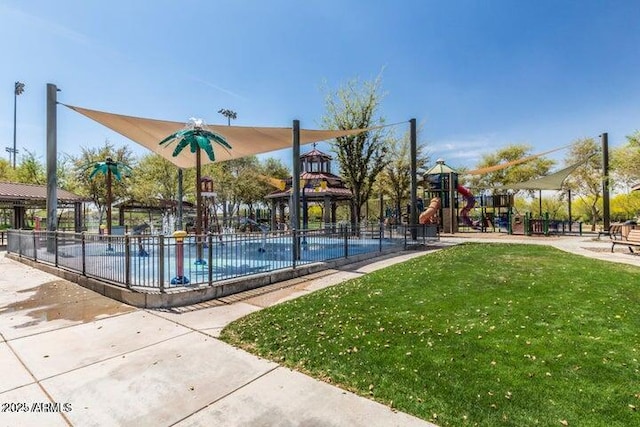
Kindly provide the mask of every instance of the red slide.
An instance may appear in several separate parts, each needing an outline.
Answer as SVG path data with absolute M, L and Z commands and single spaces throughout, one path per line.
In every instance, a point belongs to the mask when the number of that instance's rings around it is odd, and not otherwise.
M 460 212 L 460 217 L 463 223 L 468 226 L 473 226 L 473 223 L 469 217 L 470 210 L 474 208 L 475 204 L 475 198 L 471 192 L 466 188 L 460 185 L 457 185 L 456 190 L 462 195 L 466 202 L 466 204 Z

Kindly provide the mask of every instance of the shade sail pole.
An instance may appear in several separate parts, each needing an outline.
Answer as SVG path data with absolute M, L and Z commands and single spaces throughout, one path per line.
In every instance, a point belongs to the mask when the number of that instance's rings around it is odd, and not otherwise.
M 47 232 L 55 232 L 57 229 L 57 133 L 57 94 L 58 90 L 56 85 L 48 83 L 47 86 L 47 106 L 46 135 L 47 147 L 46 151 L 47 167 L 47 196 L 46 200 L 47 222 Z M 50 236 L 47 240 L 47 251 L 52 253 L 55 249 L 55 240 Z
M 572 228 L 572 206 L 571 193 L 571 189 L 567 189 L 568 201 L 568 207 L 569 227 L 569 231 L 571 234 Z
M 291 196 L 290 216 L 291 228 L 294 232 L 292 242 L 293 245 L 292 250 L 294 262 L 299 259 L 299 239 L 296 235 L 300 229 L 299 212 L 300 214 L 300 124 L 299 120 L 293 120 L 292 133 L 292 144 L 293 148 L 292 153 L 292 173 Z
M 300 124 L 299 120 L 293 120 L 292 137 L 293 148 L 292 161 L 292 167 L 293 171 L 292 178 L 292 205 L 290 214 L 291 228 L 296 230 L 300 230 L 300 223 L 299 218 L 300 206 Z
M 608 143 L 608 133 L 604 132 L 601 136 L 602 143 L 603 169 L 603 179 L 602 183 L 603 193 L 603 230 L 608 230 L 610 225 L 610 209 L 609 186 L 609 166 Z
M 410 164 L 411 172 L 410 179 L 411 177 L 410 200 L 411 204 L 410 209 L 410 225 L 412 232 L 412 239 L 417 240 L 417 229 L 416 227 L 418 222 L 417 203 L 417 138 L 416 119 L 412 118 L 410 121 L 410 157 L 411 155 Z

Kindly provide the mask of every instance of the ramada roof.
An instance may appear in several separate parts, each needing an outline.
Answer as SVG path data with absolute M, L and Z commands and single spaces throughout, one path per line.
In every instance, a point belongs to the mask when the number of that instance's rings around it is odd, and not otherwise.
M 46 201 L 47 197 L 47 186 L 21 183 L 7 182 L 0 182 L 0 201 L 18 201 L 22 200 L 39 201 Z M 88 201 L 89 199 L 72 193 L 68 191 L 58 188 L 57 191 L 57 197 L 59 201 L 67 203 L 80 202 Z

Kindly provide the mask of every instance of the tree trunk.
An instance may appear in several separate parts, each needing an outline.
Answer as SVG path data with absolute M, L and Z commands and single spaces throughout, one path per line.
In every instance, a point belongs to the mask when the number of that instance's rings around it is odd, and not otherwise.
M 197 262 L 202 262 L 203 250 L 202 243 L 200 239 L 200 235 L 202 234 L 202 220 L 201 185 L 201 151 L 200 147 L 197 147 L 196 152 L 196 242 L 197 240 L 196 249 L 196 254 Z
M 110 168 L 107 168 L 106 187 L 107 185 L 107 199 L 106 203 L 107 213 L 107 234 L 110 235 L 112 234 L 112 227 L 111 222 L 112 213 L 111 209 L 112 199 L 112 174 Z

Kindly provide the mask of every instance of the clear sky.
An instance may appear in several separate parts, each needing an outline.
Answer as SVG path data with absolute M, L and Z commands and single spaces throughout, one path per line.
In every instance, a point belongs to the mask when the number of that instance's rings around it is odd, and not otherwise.
M 290 126 L 293 119 L 299 119 L 303 128 L 319 128 L 324 109 L 323 83 L 333 90 L 351 78 L 373 79 L 382 71 L 385 95 L 380 112 L 390 124 L 415 117 L 421 125 L 420 138 L 433 158 L 442 157 L 452 166 L 474 166 L 481 155 L 513 143 L 527 143 L 538 153 L 568 144 L 580 137 L 595 137 L 608 131 L 611 147 L 623 144 L 626 136 L 640 128 L 640 0 L 304 0 L 171 0 L 0 0 L 0 47 L 4 58 L 0 71 L 0 155 L 9 158 L 5 148 L 13 145 L 14 81 L 25 82 L 25 92 L 17 98 L 17 146 L 20 151 L 31 150 L 45 162 L 46 83 L 55 83 L 60 89 L 59 102 L 128 115 L 179 121 L 198 116 L 213 125 L 227 122 L 217 111 L 224 107 L 238 112 L 237 125 Z M 100 146 L 107 138 L 117 146 L 131 145 L 137 155 L 146 150 L 69 109 L 58 107 L 58 150 L 75 155 L 80 147 Z M 288 160 L 290 153 L 277 153 Z

